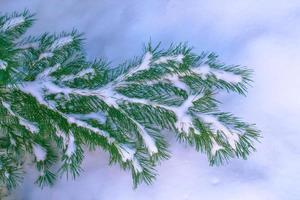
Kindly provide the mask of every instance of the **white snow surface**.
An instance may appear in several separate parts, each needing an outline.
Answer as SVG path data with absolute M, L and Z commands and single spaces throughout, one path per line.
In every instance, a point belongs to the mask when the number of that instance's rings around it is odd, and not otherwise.
M 53 81 L 49 75 L 60 67 L 60 64 L 56 64 L 52 67 L 49 67 L 45 69 L 42 73 L 37 76 L 36 80 L 28 82 L 26 82 L 19 86 L 19 87 L 22 91 L 31 95 L 36 98 L 39 102 L 41 104 L 43 104 L 56 111 L 59 112 L 54 105 L 50 102 L 45 101 L 44 96 L 44 90 L 45 90 L 50 93 L 62 93 L 65 95 L 67 95 L 71 93 L 75 93 L 76 95 L 76 92 L 83 95 L 89 95 L 88 90 L 77 90 L 65 87 L 60 87 L 54 84 Z M 82 115 L 78 116 L 70 114 L 71 115 L 66 115 L 62 114 L 70 124 L 71 123 L 78 125 L 77 126 L 85 128 L 102 136 L 107 138 L 110 142 L 114 140 L 110 137 L 108 133 L 92 126 L 86 122 L 79 119 L 84 117 Z M 88 117 L 92 117 L 90 116 L 85 116 Z
M 246 65 L 255 70 L 254 80 L 246 98 L 234 95 L 220 94 L 219 98 L 223 103 L 221 109 L 232 112 L 246 121 L 256 123 L 263 135 L 261 142 L 256 144 L 257 150 L 246 161 L 235 159 L 221 167 L 208 167 L 206 156 L 183 144 L 178 144 L 171 135 L 168 139 L 171 146 L 172 158 L 164 162 L 156 169 L 159 176 L 151 186 L 141 185 L 136 190 L 132 189 L 131 174 L 123 171 L 117 166 L 108 166 L 108 156 L 104 151 L 89 152 L 83 163 L 84 172 L 74 181 L 64 179 L 58 180 L 53 187 L 41 189 L 33 184 L 37 175 L 32 167 L 27 168 L 28 172 L 21 187 L 14 191 L 12 199 L 37 200 L 41 199 L 70 200 L 110 200 L 159 200 L 163 199 L 182 200 L 197 200 L 201 199 L 220 200 L 300 200 L 300 181 L 300 129 L 299 124 L 300 114 L 299 87 L 300 61 L 299 57 L 300 47 L 300 2 L 296 0 L 272 0 L 258 1 L 248 0 L 240 1 L 230 0 L 226 1 L 210 0 L 197 1 L 193 0 L 182 1 L 178 0 L 131 1 L 125 4 L 119 0 L 84 1 L 74 0 L 56 0 L 50 1 L 28 0 L 2 0 L 0 8 L 3 12 L 27 9 L 37 13 L 37 20 L 30 32 L 37 35 L 43 32 L 70 30 L 75 27 L 85 33 L 85 44 L 89 57 L 103 56 L 114 62 L 119 62 L 137 55 L 141 52 L 141 44 L 151 38 L 152 42 L 162 41 L 166 48 L 171 42 L 188 41 L 194 48 L 194 52 L 199 53 L 203 50 L 216 52 L 225 63 Z
M 135 157 L 132 161 L 132 164 L 136 173 L 141 173 L 143 170 L 142 166 L 140 164 L 136 158 Z
M 214 138 L 211 138 L 212 143 L 211 154 L 214 155 L 218 152 L 216 151 L 223 149 L 223 147 L 216 142 Z
M 97 133 L 102 136 L 109 138 L 109 137 L 108 133 L 105 132 L 88 124 L 88 123 L 74 117 L 70 115 L 67 115 L 66 117 L 69 123 L 71 123 L 75 124 L 80 127 L 85 128 L 93 132 Z
M 3 24 L 1 28 L 3 32 L 4 31 L 7 31 L 16 27 L 20 25 L 25 22 L 25 18 L 21 16 L 22 17 L 15 17 L 8 20 Z
M 188 134 L 190 129 L 190 128 L 194 129 L 194 133 L 199 134 L 199 131 L 198 131 L 194 128 L 191 115 L 188 114 L 188 109 L 193 106 L 193 101 L 197 100 L 197 99 L 201 98 L 201 94 L 197 96 L 195 95 L 190 95 L 183 103 L 183 104 L 178 107 L 171 107 L 171 110 L 176 114 L 177 118 L 175 125 L 177 129 L 183 131 L 183 132 Z
M 33 152 L 35 156 L 37 161 L 44 161 L 46 158 L 47 153 L 43 147 L 38 144 L 34 144 L 32 148 L 33 148 Z
M 39 46 L 39 42 L 30 42 L 28 43 L 22 44 L 18 46 L 20 49 L 25 49 L 30 48 L 37 49 Z
M 236 144 L 239 140 L 239 135 L 233 130 L 231 131 L 224 125 L 215 117 L 211 115 L 202 114 L 198 114 L 198 115 L 205 123 L 209 125 L 211 130 L 212 130 L 214 134 L 217 134 L 217 132 L 221 132 L 226 138 L 228 142 L 231 147 L 231 148 L 236 149 Z
M 65 152 L 68 157 L 70 157 L 75 153 L 76 149 L 75 139 L 73 133 L 70 133 L 68 136 L 66 143 L 67 146 L 66 151 L 67 152 Z
M 125 162 L 129 160 L 132 160 L 134 157 L 135 151 L 124 145 L 123 145 L 118 148 L 118 149 L 122 157 L 123 162 Z
M 39 59 L 40 60 L 46 58 L 51 58 L 54 54 L 51 52 L 47 52 L 40 54 Z
M 11 110 L 11 106 L 6 102 L 3 101 L 2 103 L 3 105 L 11 115 L 17 117 L 19 121 L 19 124 L 23 126 L 29 131 L 32 133 L 36 133 L 40 130 L 39 129 L 34 123 L 27 120 L 15 113 Z
M 100 112 L 93 112 L 86 114 L 70 114 L 68 115 L 79 119 L 84 120 L 92 119 L 97 121 L 101 124 L 104 124 L 106 120 L 106 118 L 105 113 L 98 111 Z
M 5 70 L 7 67 L 7 62 L 3 60 L 0 59 L 0 70 Z
M 62 47 L 72 42 L 73 41 L 73 37 L 71 36 L 66 36 L 64 37 L 58 38 L 58 39 L 54 41 L 50 48 L 51 51 L 55 51 L 54 50 Z
M 120 152 L 122 159 L 123 162 L 130 161 L 132 164 L 136 173 L 142 172 L 143 170 L 139 162 L 135 157 L 135 155 L 134 157 L 135 152 L 134 150 L 124 145 L 120 145 L 118 148 L 119 153 Z
M 70 81 L 76 79 L 74 78 L 79 78 L 84 76 L 88 74 L 93 75 L 95 74 L 95 70 L 93 68 L 89 68 L 84 70 L 83 70 L 79 72 L 79 73 L 75 75 L 70 75 L 66 76 L 61 80 L 66 81 Z
M 154 63 L 155 64 L 167 63 L 169 61 L 174 61 L 180 63 L 184 62 L 183 61 L 184 55 L 180 54 L 179 55 L 169 56 L 163 56 L 156 60 Z
M 222 70 L 214 69 L 210 67 L 207 65 L 203 65 L 192 69 L 193 72 L 199 75 L 204 79 L 205 79 L 210 75 L 214 75 L 218 80 L 222 80 L 229 83 L 233 83 L 236 84 L 242 82 L 242 77 L 239 75 L 235 74 L 231 72 L 229 72 Z
M 36 125 L 29 121 L 21 117 L 19 117 L 19 121 L 20 125 L 24 126 L 24 127 L 32 133 L 36 133 L 40 130 L 39 129 Z
M 57 127 L 56 126 L 57 131 L 56 129 L 56 134 L 57 136 L 62 138 L 63 140 L 63 144 L 66 151 L 65 150 L 65 154 L 69 157 L 70 157 L 75 153 L 76 149 L 75 138 L 72 132 L 68 134 L 67 134 Z
M 168 75 L 170 76 L 165 76 L 164 79 L 168 80 L 168 81 L 174 85 L 174 86 L 186 91 L 189 91 L 189 89 L 186 84 L 182 82 L 178 76 L 179 75 Z
M 127 72 L 126 77 L 128 77 L 140 71 L 147 70 L 151 67 L 152 55 L 150 52 L 146 52 L 140 64 L 140 65 L 137 66 L 130 69 L 128 73 Z
M 150 154 L 151 155 L 159 152 L 158 151 L 158 150 L 154 140 L 147 132 L 143 126 L 138 123 L 136 123 L 138 127 L 140 133 L 147 148 Z
M 136 68 L 135 69 L 131 74 L 135 73 L 139 71 L 146 70 L 150 68 L 150 64 L 152 59 L 152 54 L 150 52 L 146 52 L 143 59 L 141 64 Z

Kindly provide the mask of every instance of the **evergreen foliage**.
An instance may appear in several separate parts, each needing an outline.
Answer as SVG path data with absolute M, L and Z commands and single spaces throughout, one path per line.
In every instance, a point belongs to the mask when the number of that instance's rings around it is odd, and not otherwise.
M 143 182 L 150 184 L 156 176 L 155 166 L 162 160 L 168 159 L 170 155 L 164 133 L 168 131 L 174 133 L 178 141 L 194 146 L 196 150 L 206 154 L 211 165 L 218 165 L 236 157 L 246 159 L 250 152 L 254 150 L 253 142 L 259 138 L 259 131 L 251 124 L 246 123 L 228 113 L 221 112 L 218 108 L 219 103 L 215 98 L 215 94 L 222 90 L 245 95 L 251 79 L 251 70 L 241 66 L 227 65 L 219 61 L 216 55 L 212 53 L 195 54 L 186 44 L 172 45 L 166 50 L 148 43 L 144 48 L 142 56 L 138 57 L 114 67 L 104 60 L 87 61 L 82 45 L 82 35 L 75 31 L 70 33 L 52 34 L 47 33 L 36 37 L 23 37 L 24 34 L 34 21 L 33 16 L 27 11 L 19 13 L 8 14 L 0 17 L 0 161 L 0 181 L 2 187 L 13 188 L 22 180 L 24 163 L 33 162 L 39 173 L 36 183 L 41 186 L 52 185 L 57 177 L 63 174 L 75 178 L 82 170 L 80 166 L 84 156 L 84 145 L 91 150 L 98 148 L 105 150 L 110 156 L 110 163 L 118 163 L 123 169 L 131 171 L 134 187 Z

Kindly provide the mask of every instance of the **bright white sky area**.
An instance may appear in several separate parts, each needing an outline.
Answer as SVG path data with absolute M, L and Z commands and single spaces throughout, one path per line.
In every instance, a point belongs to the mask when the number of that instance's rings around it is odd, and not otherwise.
M 232 112 L 246 121 L 256 123 L 264 137 L 257 146 L 257 152 L 251 155 L 248 160 L 233 160 L 223 167 L 209 167 L 205 156 L 170 139 L 172 155 L 171 159 L 162 163 L 157 169 L 159 175 L 152 186 L 142 185 L 133 191 L 130 174 L 121 170 L 118 166 L 109 167 L 107 155 L 99 151 L 90 153 L 83 162 L 84 173 L 74 181 L 61 179 L 51 188 L 40 189 L 33 184 L 35 176 L 29 171 L 22 186 L 14 192 L 14 198 L 28 200 L 52 199 L 59 200 L 168 200 L 198 200 L 202 199 L 217 200 L 300 200 L 300 79 L 300 0 L 208 0 L 204 1 L 200 0 L 133 0 L 129 1 L 115 0 L 53 0 L 49 1 L 27 0 L 0 0 L 0 12 L 8 12 L 27 8 L 36 13 L 37 21 L 29 33 L 38 34 L 46 31 L 50 32 L 77 29 L 86 34 L 85 46 L 90 58 L 102 56 L 116 63 L 140 54 L 142 45 L 150 39 L 155 42 L 162 41 L 166 47 L 172 42 L 187 42 L 194 47 L 194 52 L 213 51 L 220 55 L 220 59 L 229 64 L 238 64 L 248 66 L 255 70 L 254 83 L 246 98 L 234 95 L 221 95 L 224 110 Z

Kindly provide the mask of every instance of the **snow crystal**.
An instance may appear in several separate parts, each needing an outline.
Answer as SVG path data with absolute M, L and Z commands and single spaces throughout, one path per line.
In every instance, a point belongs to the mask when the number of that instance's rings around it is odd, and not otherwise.
M 156 60 L 154 63 L 155 64 L 167 63 L 169 61 L 174 61 L 180 63 L 184 62 L 183 61 L 184 55 L 182 54 L 178 54 L 180 55 L 168 56 L 163 56 Z
M 8 110 L 11 115 L 15 116 L 15 114 L 11 109 L 10 105 L 6 102 L 2 101 L 2 105 Z
M 125 162 L 129 160 L 132 160 L 134 157 L 135 151 L 124 145 L 120 145 L 118 148 L 120 154 L 121 154 L 123 162 Z
M 39 132 L 39 128 L 31 122 L 30 122 L 27 120 L 23 118 L 19 117 L 18 116 L 20 125 L 22 125 L 28 130 L 32 133 L 36 133 Z
M 143 170 L 140 164 L 136 158 L 134 157 L 135 151 L 132 149 L 124 145 L 120 145 L 119 147 L 118 145 L 118 150 L 121 155 L 122 159 L 123 162 L 130 161 L 131 161 L 134 169 L 136 173 L 139 173 L 143 171 Z
M 41 104 L 48 106 L 48 104 L 44 99 L 42 93 L 43 95 L 43 85 L 38 81 L 33 81 L 31 82 L 24 82 L 21 86 L 20 84 L 19 89 L 25 93 L 29 94 L 36 98 L 37 101 Z
M 49 78 L 49 75 L 53 72 L 57 70 L 57 69 L 62 65 L 58 63 L 54 65 L 55 66 L 48 67 L 41 73 L 37 76 L 37 79 L 41 79 L 47 77 L 45 78 Z
M 66 142 L 66 135 L 62 130 L 57 127 L 56 128 L 56 132 L 55 133 L 57 136 L 62 138 L 65 144 Z
M 209 115 L 199 114 L 198 115 L 204 122 L 209 124 L 213 131 L 216 133 L 219 131 L 223 133 L 227 140 L 230 146 L 234 149 L 236 149 L 236 142 L 240 141 L 239 140 L 239 135 L 235 133 L 230 132 L 230 130 L 214 117 Z
M 195 98 L 200 98 L 195 95 L 190 95 L 183 103 L 181 106 L 177 107 L 172 107 L 171 110 L 176 114 L 177 118 L 177 120 L 175 124 L 176 128 L 186 133 L 189 133 L 189 129 L 192 128 L 194 129 L 196 134 L 199 134 L 199 132 L 194 128 L 191 116 L 186 112 L 188 112 L 188 108 L 193 106 L 193 101 L 197 99 Z
M 30 42 L 22 45 L 18 45 L 18 48 L 21 49 L 26 49 L 30 48 L 37 49 L 39 46 L 39 42 Z
M 83 77 L 83 76 L 88 74 L 95 75 L 95 70 L 93 68 L 89 68 L 84 70 L 83 70 L 79 72 L 79 73 L 75 75 L 71 75 L 65 76 L 62 80 L 62 81 L 66 81 L 75 80 L 73 79 L 78 78 Z
M 63 88 L 59 87 L 56 85 L 50 80 L 45 77 L 45 79 L 42 79 L 43 76 L 50 73 L 52 68 L 48 68 L 42 73 L 43 74 L 38 76 L 38 80 L 24 83 L 20 88 L 23 92 L 27 93 L 33 96 L 38 100 L 40 104 L 43 104 L 47 106 L 50 106 L 51 109 L 55 109 L 55 106 L 50 104 L 44 100 L 43 94 L 43 90 L 46 90 L 51 93 L 61 93 L 68 94 L 72 92 L 76 93 L 76 90 L 73 90 L 69 88 Z M 77 120 L 75 116 L 62 114 L 67 120 L 70 123 L 76 124 L 77 126 L 85 128 L 102 136 L 107 138 L 108 142 L 110 143 L 114 142 L 114 139 L 110 137 L 108 133 L 92 126 L 85 122 L 78 119 Z M 78 94 L 87 95 L 92 95 L 88 92 L 90 91 L 82 90 L 78 90 L 77 92 Z
M 137 123 L 139 130 L 145 144 L 145 145 L 147 148 L 150 154 L 151 155 L 152 155 L 158 152 L 158 150 L 156 146 L 155 142 L 152 137 L 148 134 L 144 128 L 144 127 Z
M 87 123 L 77 119 L 76 118 L 69 115 L 66 115 L 66 117 L 69 123 L 72 123 L 77 125 L 77 126 L 85 128 L 97 133 L 102 136 L 107 137 L 109 137 L 107 133 L 106 132 L 92 126 Z
M 76 151 L 76 147 L 75 140 L 73 133 L 69 133 L 68 136 L 60 129 L 57 126 L 56 128 L 56 132 L 55 132 L 57 136 L 62 138 L 63 140 L 63 144 L 65 149 L 66 147 L 66 151 L 65 154 L 69 157 L 71 157 L 74 153 Z
M 134 73 L 138 71 L 145 70 L 149 69 L 152 57 L 152 54 L 149 52 L 147 52 L 144 56 L 142 63 L 141 63 Z
M 79 72 L 76 76 L 79 77 L 83 76 L 87 74 L 94 74 L 95 72 L 96 71 L 92 68 L 88 68 L 88 69 L 83 70 Z
M 10 19 L 3 24 L 2 29 L 4 31 L 10 30 L 11 29 L 15 27 L 20 25 L 25 22 L 25 19 L 22 15 L 21 17 L 17 17 Z
M 188 113 L 188 109 L 193 106 L 193 101 L 197 100 L 197 99 L 201 98 L 201 94 L 197 95 L 191 95 L 184 101 L 182 105 L 178 107 L 174 106 L 170 106 L 162 105 L 152 102 L 148 102 L 147 100 L 142 99 L 132 98 L 122 97 L 123 100 L 126 100 L 131 102 L 144 104 L 148 104 L 154 107 L 158 107 L 170 110 L 177 116 L 177 120 L 175 124 L 176 128 L 186 133 L 189 133 L 189 129 L 191 128 L 194 129 L 194 133 L 196 134 L 200 134 L 200 132 L 196 129 L 194 128 L 191 116 Z M 143 132 L 145 131 L 140 131 Z
M 142 166 L 140 164 L 136 158 L 135 157 L 132 161 L 132 164 L 134 169 L 136 173 L 141 173 L 143 170 Z
M 192 69 L 193 72 L 201 76 L 201 78 L 206 79 L 209 75 L 213 75 L 219 80 L 223 80 L 223 81 L 236 84 L 242 82 L 242 77 L 239 75 L 232 73 L 234 72 L 229 72 L 216 69 L 211 68 L 207 65 L 205 65 L 195 68 Z
M 10 138 L 10 143 L 12 146 L 16 146 L 16 140 L 12 138 Z
M 70 88 L 65 88 L 67 87 L 63 88 L 58 86 L 52 82 L 50 81 L 46 81 L 43 83 L 44 87 L 43 88 L 47 90 L 50 93 L 54 94 L 63 93 L 64 95 L 68 95 L 68 94 L 72 93 L 72 89 Z
M 39 60 L 41 60 L 45 58 L 49 58 L 53 56 L 54 54 L 50 52 L 46 52 L 41 54 L 40 55 L 38 59 Z
M 212 144 L 211 153 L 214 157 L 216 153 L 216 152 L 221 149 L 223 149 L 223 147 L 218 144 L 213 137 L 212 139 L 211 137 Z
M 158 150 L 156 146 L 155 142 L 152 137 L 148 134 L 144 127 L 135 120 L 129 116 L 128 117 L 136 124 L 139 131 L 139 133 L 142 137 L 146 147 L 147 148 L 150 155 L 152 155 L 158 152 Z
M 178 118 L 175 124 L 175 127 L 179 130 L 185 133 L 189 133 L 190 128 L 194 127 L 193 126 L 193 123 L 191 117 L 185 113 L 182 115 L 177 115 Z
M 44 148 L 37 144 L 36 144 L 34 145 L 33 146 L 33 152 L 35 156 L 37 161 L 44 161 L 46 158 L 47 153 L 46 152 Z
M 5 170 L 4 175 L 6 178 L 9 178 L 10 174 L 6 171 Z
M 51 93 L 57 94 L 58 93 L 69 94 L 73 92 L 75 95 L 75 93 L 83 95 L 92 95 L 92 91 L 86 90 L 79 90 L 68 88 L 62 88 L 54 84 L 49 76 L 50 73 L 54 71 L 61 66 L 59 65 L 61 64 L 56 64 L 55 66 L 47 68 L 40 74 L 38 76 L 36 80 L 30 82 L 26 82 L 19 86 L 20 89 L 24 92 L 29 94 L 33 96 L 38 100 L 40 104 L 43 104 L 47 106 L 50 106 L 51 109 L 55 109 L 55 106 L 50 104 L 46 102 L 43 96 L 43 91 L 46 90 Z M 69 123 L 73 123 L 80 127 L 82 127 L 99 134 L 107 138 L 109 143 L 110 142 L 114 142 L 113 138 L 110 138 L 108 133 L 92 126 L 85 122 L 77 119 L 73 116 L 69 115 L 65 115 L 61 113 L 67 120 Z M 95 95 L 98 92 L 96 91 Z
M 56 70 L 60 67 L 60 64 L 57 64 L 52 67 L 50 67 L 46 68 L 43 72 L 38 75 L 35 81 L 33 81 L 23 82 L 20 86 L 19 84 L 19 89 L 25 93 L 29 94 L 36 98 L 39 103 L 44 105 L 49 106 L 49 105 L 45 100 L 43 96 L 44 89 L 45 90 L 47 90 L 51 92 L 56 93 L 65 92 L 65 89 L 59 87 L 52 83 L 51 78 L 49 75 L 51 73 Z
M 103 99 L 107 105 L 113 107 L 117 108 L 119 107 L 117 102 L 118 98 L 116 97 L 121 97 L 122 95 L 117 94 L 113 89 L 113 88 L 109 86 L 104 88 L 103 88 L 96 93 L 102 94 L 99 97 Z
M 116 93 L 114 97 L 115 98 L 118 100 L 128 101 L 129 102 L 143 104 L 147 104 L 156 105 L 156 104 L 151 102 L 146 99 L 134 98 L 130 98 L 123 95 L 121 95 L 117 93 Z
M 32 133 L 37 133 L 39 130 L 39 128 L 31 122 L 18 115 L 11 110 L 11 106 L 6 102 L 2 102 L 3 105 L 8 111 L 11 115 L 17 117 L 19 120 L 20 125 L 24 126 L 26 129 Z
M 82 120 L 84 120 L 93 119 L 97 121 L 101 124 L 104 124 L 106 122 L 106 118 L 105 113 L 101 112 L 90 112 L 92 113 L 84 114 L 70 114 L 68 115 Z
M 150 80 L 146 81 L 146 84 L 149 85 L 153 85 L 161 82 L 162 81 L 166 81 L 170 83 L 176 87 L 180 89 L 184 90 L 188 92 L 190 90 L 188 86 L 183 82 L 180 80 L 180 76 L 185 76 L 182 74 L 168 74 L 166 75 L 165 75 L 156 80 Z
M 51 49 L 53 51 L 56 49 L 60 48 L 72 42 L 73 41 L 73 37 L 71 36 L 68 36 L 60 38 L 56 40 L 55 40 L 51 46 L 50 50 Z
M 76 147 L 74 135 L 71 133 L 68 135 L 68 138 L 66 142 L 67 147 L 66 152 L 65 152 L 68 157 L 71 157 L 74 153 L 76 151 Z
M 39 174 L 40 176 L 44 176 L 45 174 L 45 173 L 44 169 L 42 169 Z
M 136 67 L 131 69 L 127 74 L 126 77 L 128 77 L 135 73 L 139 71 L 146 70 L 150 68 L 151 58 L 152 60 L 152 54 L 149 52 L 147 52 L 144 56 L 142 61 L 141 64 Z
M 7 62 L 0 59 L 0 70 L 5 70 L 7 67 Z
M 203 79 L 205 79 L 208 77 L 206 76 L 210 74 L 210 67 L 208 65 L 204 65 L 196 68 L 193 68 L 192 71 L 193 72 L 199 75 L 201 75 L 199 76 Z
M 162 78 L 163 79 L 167 80 L 171 83 L 176 87 L 183 90 L 188 91 L 189 91 L 189 89 L 185 83 L 184 83 L 180 80 L 178 75 L 176 74 L 170 74 L 172 75 L 168 75 Z
M 158 150 L 155 143 L 151 137 L 147 132 L 144 127 L 135 120 L 129 116 L 128 116 L 137 126 L 138 130 L 142 137 L 146 147 L 147 147 L 148 151 L 149 151 L 150 155 L 152 155 L 158 152 Z M 146 102 L 145 100 L 141 99 L 134 99 L 136 98 L 130 99 L 122 95 L 117 95 L 118 99 L 127 100 L 131 102 L 140 103 L 145 104 Z

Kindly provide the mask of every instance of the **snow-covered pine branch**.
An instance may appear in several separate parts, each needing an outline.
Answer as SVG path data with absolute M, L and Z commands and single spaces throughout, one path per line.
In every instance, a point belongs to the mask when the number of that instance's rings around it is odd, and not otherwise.
M 117 163 L 123 168 L 131 171 L 135 186 L 142 182 L 151 183 L 155 176 L 155 167 L 160 160 L 169 158 L 168 144 L 164 136 L 164 132 L 173 132 L 178 139 L 191 145 L 208 156 L 210 164 L 221 164 L 230 158 L 239 157 L 246 158 L 249 153 L 254 150 L 253 141 L 259 137 L 258 130 L 252 125 L 245 123 L 228 113 L 220 112 L 214 94 L 223 89 L 244 94 L 251 80 L 251 72 L 247 68 L 236 66 L 228 66 L 219 62 L 214 54 L 202 53 L 198 55 L 193 53 L 191 48 L 184 44 L 174 45 L 165 50 L 148 44 L 144 49 L 142 56 L 113 67 L 103 60 L 87 61 L 81 43 L 81 35 L 76 32 L 57 34 L 45 34 L 39 37 L 20 38 L 34 19 L 27 11 L 2 17 L 0 21 L 0 35 L 5 36 L 0 50 L 6 53 L 0 55 L 0 113 L 2 117 L 0 121 L 1 140 L 5 141 L 0 149 L 9 153 L 0 158 L 5 165 L 0 169 L 1 181 L 9 188 L 15 187 L 21 176 L 20 158 L 25 159 L 27 154 L 31 154 L 37 169 L 40 173 L 36 183 L 42 186 L 53 184 L 57 173 L 52 171 L 52 166 L 61 161 L 59 172 L 75 178 L 81 171 L 80 165 L 84 156 L 83 146 L 87 146 L 91 149 L 100 148 L 110 154 L 110 163 Z

